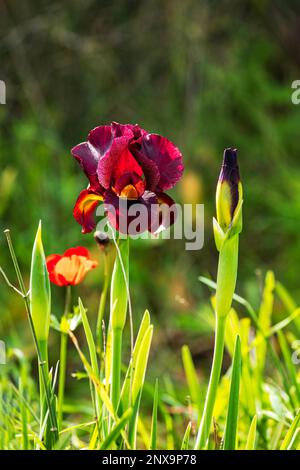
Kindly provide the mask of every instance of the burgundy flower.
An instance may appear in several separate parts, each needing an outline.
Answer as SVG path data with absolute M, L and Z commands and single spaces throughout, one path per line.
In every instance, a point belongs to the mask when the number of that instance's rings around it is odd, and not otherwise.
M 181 177 L 184 169 L 180 152 L 171 141 L 157 134 L 151 134 L 142 129 L 138 125 L 120 124 L 114 122 L 110 125 L 98 126 L 89 133 L 87 142 L 81 143 L 73 148 L 71 152 L 81 166 L 89 181 L 89 186 L 80 193 L 74 208 L 74 217 L 82 226 L 83 233 L 91 232 L 95 227 L 94 213 L 100 201 L 103 201 L 110 221 L 117 230 L 127 233 L 129 224 L 135 217 L 127 215 L 132 205 L 137 203 L 142 204 L 147 212 L 148 217 L 144 227 L 138 231 L 148 230 L 154 232 L 159 228 L 156 224 L 151 225 L 151 221 L 159 219 L 159 204 L 166 203 L 171 206 L 175 203 L 164 191 L 173 187 Z M 126 216 L 125 225 L 121 223 Z M 115 207 L 115 212 L 109 209 Z

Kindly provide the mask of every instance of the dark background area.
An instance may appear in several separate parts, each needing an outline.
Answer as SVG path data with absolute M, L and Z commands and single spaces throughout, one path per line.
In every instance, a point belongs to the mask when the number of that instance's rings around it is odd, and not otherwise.
M 91 317 L 95 318 L 102 279 L 101 257 L 91 235 L 83 236 L 71 213 L 79 191 L 86 186 L 86 179 L 70 154 L 70 148 L 85 139 L 91 127 L 113 121 L 138 123 L 146 130 L 159 133 L 174 141 L 183 153 L 186 171 L 181 182 L 171 194 L 179 203 L 196 202 L 205 204 L 205 245 L 201 251 L 186 251 L 182 241 L 169 241 L 158 244 L 132 243 L 131 259 L 131 286 L 135 316 L 139 321 L 145 308 L 149 308 L 156 327 L 153 356 L 153 366 L 160 372 L 178 369 L 180 346 L 188 342 L 196 359 L 206 358 L 205 352 L 211 348 L 212 336 L 198 336 L 210 330 L 209 292 L 196 280 L 200 274 L 216 277 L 217 260 L 212 231 L 215 191 L 223 150 L 227 146 L 237 146 L 245 195 L 243 232 L 241 238 L 239 277 L 237 291 L 258 306 L 265 271 L 271 268 L 299 302 L 300 231 L 300 142 L 299 137 L 300 107 L 291 103 L 291 83 L 300 77 L 300 4 L 292 1 L 222 1 L 174 0 L 114 1 L 78 0 L 66 1 L 0 0 L 0 78 L 7 83 L 7 105 L 0 105 L 0 229 L 10 228 L 24 276 L 28 280 L 32 244 L 39 219 L 43 221 L 45 251 L 63 253 L 69 246 L 86 245 L 99 259 L 100 265 L 72 295 L 82 295 Z M 16 341 L 16 333 L 23 348 L 30 340 L 22 303 L 0 280 L 1 313 L 0 336 Z M 14 274 L 3 234 L 0 238 L 0 264 L 12 280 Z M 63 307 L 63 290 L 53 286 L 53 311 L 59 317 Z

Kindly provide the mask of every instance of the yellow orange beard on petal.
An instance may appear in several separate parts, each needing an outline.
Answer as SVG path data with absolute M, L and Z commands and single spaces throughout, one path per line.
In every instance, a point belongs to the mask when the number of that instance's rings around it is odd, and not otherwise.
M 123 197 L 129 199 L 137 199 L 139 196 L 138 192 L 134 185 L 130 184 L 126 186 L 125 186 L 120 193 L 120 197 Z

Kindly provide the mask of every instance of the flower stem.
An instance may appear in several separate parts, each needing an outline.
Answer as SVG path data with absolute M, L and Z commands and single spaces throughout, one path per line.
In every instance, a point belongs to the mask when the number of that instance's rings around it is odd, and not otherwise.
M 214 352 L 213 362 L 210 377 L 205 403 L 195 447 L 197 449 L 201 449 L 205 447 L 209 436 L 213 413 L 220 376 L 223 357 L 226 320 L 231 307 L 233 295 L 235 290 L 237 274 L 238 260 L 238 254 L 239 236 L 235 235 L 225 241 L 220 251 L 218 267 L 216 297 L 216 326 Z
M 58 399 L 58 403 L 57 407 L 58 411 L 58 427 L 60 431 L 62 427 L 63 410 L 64 396 L 65 383 L 66 371 L 67 349 L 67 345 L 68 335 L 62 331 L 61 335 L 60 350 L 60 363 L 59 376 Z
M 46 415 L 47 409 L 45 406 L 46 387 L 48 387 L 48 384 L 45 386 L 43 379 L 43 370 L 47 378 L 49 375 L 48 352 L 48 348 L 47 341 L 43 340 L 44 341 L 38 341 L 41 357 L 42 361 L 42 365 L 39 369 L 39 376 L 40 398 L 40 427 L 42 430 L 43 423 Z
M 58 418 L 58 429 L 61 430 L 62 426 L 63 413 L 64 395 L 65 388 L 66 370 L 67 354 L 67 350 L 68 334 L 62 331 L 61 333 L 60 352 L 60 363 L 59 374 L 58 397 L 58 402 L 57 406 Z M 71 286 L 66 286 L 66 296 L 65 300 L 64 317 L 69 313 L 71 301 Z
M 116 244 L 117 254 L 112 275 L 111 286 L 110 311 L 110 326 L 112 333 L 112 347 L 111 370 L 111 388 L 110 392 L 111 396 L 111 400 L 116 413 L 120 395 L 121 367 L 122 337 L 123 331 L 126 321 L 129 297 L 128 275 L 129 273 L 129 236 L 125 239 L 119 239 L 119 245 Z
M 122 329 L 117 328 L 112 330 L 112 366 L 111 389 L 111 399 L 115 412 L 117 408 L 120 396 L 120 391 L 121 369 L 121 363 L 122 341 Z
M 202 417 L 196 442 L 195 449 L 201 449 L 205 447 L 209 434 L 211 424 L 218 385 L 219 382 L 222 364 L 224 347 L 225 327 L 227 317 L 220 317 L 216 316 L 216 325 L 215 340 L 213 361 L 207 393 Z
M 98 313 L 96 330 L 97 344 L 99 355 L 103 348 L 103 346 L 102 323 L 105 311 L 106 304 L 108 291 L 110 283 L 110 266 L 109 255 L 106 253 L 104 253 L 104 282 L 103 287 L 100 298 Z
M 71 287 L 69 284 L 66 288 L 65 301 L 64 313 L 65 317 L 69 312 L 70 310 L 71 300 Z
M 49 417 L 51 425 L 51 431 L 54 436 L 54 440 L 58 440 L 58 432 L 56 416 L 52 406 L 52 395 L 50 387 L 48 385 L 48 376 L 45 370 L 46 363 L 43 359 L 43 355 L 38 341 L 36 335 L 30 311 L 30 305 L 28 295 L 26 291 L 25 286 L 18 262 L 15 253 L 11 239 L 10 235 L 10 231 L 8 229 L 4 231 L 7 241 L 9 249 L 16 273 L 21 293 L 23 298 L 28 319 L 38 359 L 40 375 L 45 391 L 45 396 L 47 405 L 49 412 Z

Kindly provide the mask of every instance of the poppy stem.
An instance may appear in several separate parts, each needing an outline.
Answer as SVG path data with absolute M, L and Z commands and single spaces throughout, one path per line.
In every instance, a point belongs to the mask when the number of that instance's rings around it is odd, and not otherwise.
M 64 312 L 64 316 L 68 315 L 69 312 L 70 314 L 71 298 L 71 287 L 69 284 L 66 288 L 65 297 L 65 303 Z
M 60 431 L 62 427 L 63 413 L 64 396 L 65 388 L 66 370 L 67 354 L 67 350 L 68 334 L 62 331 L 61 330 L 60 345 L 60 360 L 59 374 L 58 397 L 57 409 L 58 417 L 58 428 Z M 65 316 L 69 313 L 71 302 L 71 286 L 67 286 L 66 289 L 65 301 L 64 316 Z

